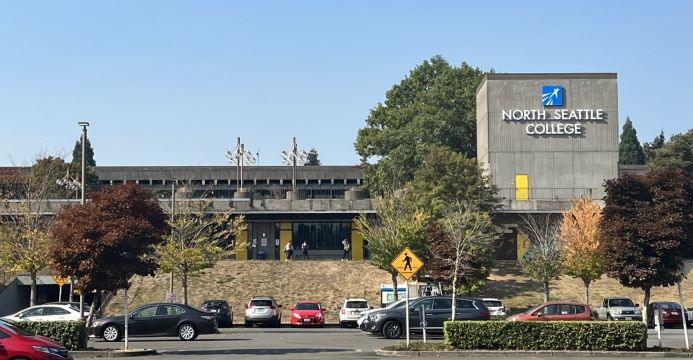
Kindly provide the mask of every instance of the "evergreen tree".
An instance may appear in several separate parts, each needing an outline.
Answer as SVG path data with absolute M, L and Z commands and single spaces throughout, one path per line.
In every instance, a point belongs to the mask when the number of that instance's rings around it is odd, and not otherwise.
M 659 134 L 659 135 L 655 137 L 651 143 L 644 143 L 643 148 L 645 154 L 646 162 L 648 163 L 652 161 L 655 157 L 656 150 L 657 150 L 663 147 L 665 143 L 665 139 L 663 129 Z
M 623 130 L 620 137 L 619 152 L 619 164 L 630 165 L 645 165 L 645 155 L 638 139 L 636 131 L 633 126 L 631 121 L 628 116 L 623 127 Z
M 81 165 L 82 158 L 81 155 L 82 150 L 81 137 L 76 142 L 75 146 L 72 153 L 72 159 L 71 164 L 77 164 Z M 86 166 L 96 166 L 96 163 L 94 159 L 94 152 L 90 142 L 87 137 L 85 146 L 86 158 Z
M 308 166 L 320 166 L 321 162 L 318 158 L 318 153 L 316 149 L 312 148 L 309 152 L 307 158 L 307 162 L 303 165 Z
M 649 170 L 682 170 L 691 179 L 693 179 L 693 129 L 686 131 L 688 132 L 673 135 L 661 148 L 656 150 L 652 159 L 648 164 Z

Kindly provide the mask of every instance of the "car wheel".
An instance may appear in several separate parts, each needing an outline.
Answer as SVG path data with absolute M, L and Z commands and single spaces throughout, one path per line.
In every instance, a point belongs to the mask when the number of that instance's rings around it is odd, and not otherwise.
M 272 326 L 275 327 L 281 327 L 281 320 L 278 318 L 276 318 L 273 322 Z
M 121 337 L 120 331 L 118 327 L 114 325 L 107 325 L 102 331 L 102 338 L 108 342 L 112 342 L 119 341 Z
M 402 333 L 402 327 L 400 323 L 396 321 L 388 321 L 383 325 L 383 329 L 382 331 L 384 336 L 389 339 L 396 339 L 400 337 Z
M 188 341 L 194 340 L 197 336 L 197 332 L 195 328 L 192 324 L 187 323 L 182 325 L 178 328 L 178 333 L 181 340 Z
M 611 315 L 607 313 L 607 321 L 613 321 L 613 319 Z
M 345 322 L 341 321 L 340 322 L 339 324 L 340 328 L 345 328 L 346 326 Z
M 244 322 L 244 327 L 248 328 L 252 327 L 253 324 L 251 322 L 247 321 Z

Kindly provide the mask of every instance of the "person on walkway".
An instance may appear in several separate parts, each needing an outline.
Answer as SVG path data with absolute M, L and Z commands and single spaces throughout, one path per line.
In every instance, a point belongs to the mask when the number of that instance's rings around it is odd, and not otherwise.
M 342 261 L 347 261 L 349 260 L 350 244 L 349 242 L 345 237 L 342 242 L 343 248 L 343 254 Z
M 286 257 L 285 261 L 293 260 L 292 259 L 292 257 L 294 249 L 292 243 L 290 242 L 288 243 L 287 243 L 284 249 L 285 253 L 286 253 Z
M 309 248 L 307 242 L 306 243 L 305 239 L 301 245 L 301 250 L 303 255 L 303 259 L 305 260 L 309 260 L 308 249 Z

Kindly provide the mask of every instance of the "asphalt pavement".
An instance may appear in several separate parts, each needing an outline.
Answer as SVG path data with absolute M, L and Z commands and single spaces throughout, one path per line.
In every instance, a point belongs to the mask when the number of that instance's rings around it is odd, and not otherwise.
M 192 358 L 199 359 L 266 359 L 279 360 L 298 359 L 302 360 L 323 359 L 384 359 L 375 354 L 375 350 L 398 343 L 404 344 L 404 339 L 390 340 L 364 333 L 357 329 L 344 329 L 329 326 L 325 328 L 292 328 L 288 327 L 276 328 L 248 328 L 238 327 L 221 329 L 222 333 L 214 335 L 201 335 L 195 341 L 185 342 L 175 338 L 134 338 L 129 341 L 129 348 L 152 348 L 158 351 L 160 355 L 137 358 L 157 360 Z M 664 347 L 684 347 L 683 329 L 664 329 L 662 334 Z M 89 346 L 99 349 L 123 348 L 123 342 L 112 343 L 91 340 Z M 650 330 L 648 346 L 657 346 L 657 338 L 655 330 Z M 523 358 L 544 359 L 556 359 L 556 357 L 542 356 L 523 356 Z M 496 358 L 512 358 L 512 352 Z M 419 357 L 397 357 L 397 359 L 413 359 Z M 413 341 L 421 340 L 420 336 L 412 336 Z M 432 341 L 441 341 L 441 337 L 433 337 Z M 688 333 L 693 341 L 693 329 Z M 484 355 L 483 359 L 496 359 Z

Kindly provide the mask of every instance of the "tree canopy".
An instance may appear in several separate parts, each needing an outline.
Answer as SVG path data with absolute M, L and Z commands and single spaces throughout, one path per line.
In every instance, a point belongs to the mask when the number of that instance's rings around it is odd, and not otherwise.
M 308 152 L 307 159 L 306 163 L 303 165 L 308 166 L 320 166 L 321 162 L 318 158 L 318 153 L 316 149 L 314 148 L 310 148 L 312 149 Z
M 94 152 L 91 144 L 88 138 L 86 138 L 85 147 L 86 183 L 90 185 L 98 184 L 98 177 L 94 171 L 96 164 L 94 157 Z M 79 177 L 81 177 L 81 158 L 82 154 L 81 143 L 81 137 L 76 142 L 72 152 L 71 171 Z
M 649 305 L 650 289 L 655 286 L 670 286 L 681 280 L 682 275 L 681 268 L 684 257 L 690 256 L 693 238 L 693 185 L 682 171 L 651 172 L 644 176 L 628 174 L 606 182 L 606 190 L 605 205 L 599 227 L 600 233 L 599 247 L 605 270 L 609 276 L 618 279 L 621 284 L 628 287 L 642 288 L 645 292 L 644 305 Z
M 645 154 L 646 163 L 649 163 L 655 159 L 655 154 L 658 149 L 662 148 L 665 143 L 664 131 L 662 130 L 653 140 L 652 142 L 645 142 L 643 145 L 643 150 Z
M 62 274 L 72 275 L 79 280 L 81 291 L 112 291 L 129 287 L 129 277 L 136 275 L 144 276 L 153 275 L 158 266 L 155 256 L 154 247 L 164 241 L 163 237 L 168 231 L 166 217 L 153 193 L 135 184 L 125 184 L 105 188 L 92 194 L 92 200 L 83 205 L 66 206 L 60 212 L 57 223 L 52 230 L 56 241 L 50 251 L 54 269 Z
M 358 131 L 355 148 L 364 166 L 364 177 L 367 185 L 373 193 L 386 189 L 397 188 L 412 179 L 416 170 L 423 160 L 427 145 L 442 145 L 469 158 L 476 158 L 476 89 L 485 73 L 481 70 L 464 63 L 458 67 L 452 66 L 440 56 L 435 56 L 414 68 L 400 83 L 393 86 L 386 94 L 384 102 L 376 104 L 366 120 L 366 125 Z
M 661 148 L 655 149 L 653 159 L 648 164 L 649 168 L 653 170 L 680 170 L 687 174 L 688 178 L 693 180 L 693 128 L 684 133 L 676 134 L 672 136 L 668 142 L 664 144 Z
M 642 147 L 637 137 L 636 131 L 629 117 L 627 117 L 620 137 L 619 150 L 619 164 L 630 165 L 640 165 L 645 164 L 645 155 Z

